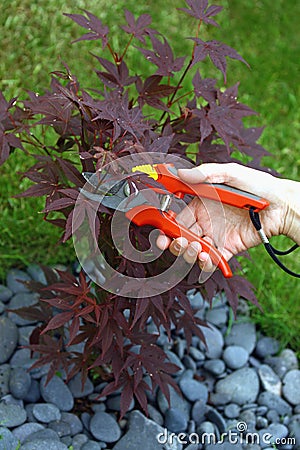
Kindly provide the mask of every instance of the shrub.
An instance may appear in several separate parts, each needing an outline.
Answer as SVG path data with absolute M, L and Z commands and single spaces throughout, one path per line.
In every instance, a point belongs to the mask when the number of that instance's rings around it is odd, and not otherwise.
M 93 55 L 99 66 L 96 71 L 100 84 L 93 89 L 84 89 L 65 63 L 63 71 L 52 71 L 50 88 L 43 94 L 29 93 L 29 99 L 20 103 L 17 98 L 7 101 L 1 93 L 0 102 L 1 164 L 18 149 L 35 158 L 36 163 L 22 175 L 34 183 L 21 197 L 45 197 L 44 220 L 62 228 L 61 244 L 77 235 L 85 219 L 105 258 L 115 270 L 136 280 L 137 286 L 140 278 L 146 279 L 164 271 L 173 264 L 174 259 L 167 251 L 154 261 L 131 261 L 115 247 L 111 232 L 113 211 L 102 205 L 92 206 L 86 201 L 78 214 L 74 213 L 82 189 L 86 182 L 82 172 L 106 173 L 107 167 L 114 168 L 124 156 L 133 159 L 141 154 L 146 162 L 153 162 L 153 154 L 163 161 L 173 156 L 190 164 L 234 161 L 238 154 L 246 155 L 249 164 L 257 168 L 266 152 L 257 142 L 263 129 L 244 127 L 243 118 L 256 113 L 238 101 L 238 83 L 231 87 L 219 88 L 217 79 L 202 77 L 198 66 L 208 57 L 215 68 L 221 72 L 226 86 L 227 57 L 248 64 L 233 48 L 214 40 L 204 41 L 199 37 L 204 25 L 218 26 L 214 19 L 223 7 L 208 4 L 207 0 L 186 0 L 187 8 L 179 8 L 195 19 L 195 36 L 190 38 L 189 56 L 175 57 L 167 39 L 151 26 L 151 18 L 147 13 L 137 18 L 125 10 L 125 25 L 120 28 L 129 38 L 124 48 L 117 51 L 112 46 L 108 27 L 89 11 L 66 15 L 87 31 L 78 40 L 98 40 L 109 58 Z M 195 264 L 179 282 L 155 295 L 145 293 L 134 298 L 126 295 L 126 286 L 119 293 L 108 291 L 88 278 L 82 270 L 77 274 L 44 268 L 48 284 L 31 283 L 31 288 L 40 291 L 40 304 L 19 311 L 23 316 L 37 319 L 41 324 L 31 335 L 31 349 L 41 355 L 35 366 L 50 363 L 49 380 L 61 366 L 70 378 L 81 371 L 83 383 L 91 369 L 109 382 L 101 394 L 105 396 L 121 388 L 121 417 L 125 414 L 134 395 L 143 410 L 147 411 L 147 391 L 159 387 L 169 400 L 169 385 L 177 386 L 172 376 L 178 370 L 156 343 L 162 326 L 170 338 L 181 329 L 190 345 L 193 334 L 204 340 L 201 328 L 206 325 L 191 307 L 187 294 L 189 290 L 199 291 L 210 304 L 217 293 L 223 291 L 235 312 L 240 296 L 257 305 L 257 300 L 248 281 L 237 274 L 226 280 L 218 270 L 204 283 L 199 283 L 200 269 Z M 149 228 L 130 225 L 131 243 L 136 250 L 143 252 L 149 248 Z M 129 51 L 139 52 L 148 62 L 150 75 L 140 76 L 138 67 L 128 67 L 126 60 Z M 145 177 L 141 173 L 133 185 L 138 189 L 145 187 Z M 158 332 L 149 331 L 148 324 L 150 317 Z M 84 344 L 83 352 L 74 351 L 74 344 Z M 231 260 L 233 270 L 238 268 L 237 260 Z

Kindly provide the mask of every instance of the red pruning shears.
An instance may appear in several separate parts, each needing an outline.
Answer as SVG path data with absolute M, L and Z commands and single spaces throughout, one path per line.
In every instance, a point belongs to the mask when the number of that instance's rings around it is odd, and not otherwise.
M 196 196 L 213 200 L 236 207 L 259 212 L 269 205 L 268 201 L 250 193 L 222 184 L 211 184 L 207 183 L 189 184 L 182 181 L 177 174 L 177 170 L 172 163 L 163 164 L 146 164 L 133 167 L 132 172 L 144 173 L 162 185 L 161 189 L 149 183 L 149 188 L 158 195 L 155 205 L 150 202 L 148 196 L 142 190 L 138 190 L 133 195 L 126 179 L 114 184 L 112 188 L 103 192 L 96 174 L 88 172 L 83 173 L 84 178 L 94 187 L 93 191 L 82 190 L 83 194 L 93 200 L 101 202 L 105 207 L 123 211 L 128 219 L 139 226 L 150 225 L 158 229 L 171 238 L 185 237 L 189 243 L 196 241 L 200 243 L 203 250 L 209 254 L 213 262 L 222 272 L 225 278 L 232 277 L 232 272 L 226 260 L 216 248 L 204 239 L 178 223 L 176 219 L 176 213 L 170 209 L 173 197 L 181 199 L 186 195 Z

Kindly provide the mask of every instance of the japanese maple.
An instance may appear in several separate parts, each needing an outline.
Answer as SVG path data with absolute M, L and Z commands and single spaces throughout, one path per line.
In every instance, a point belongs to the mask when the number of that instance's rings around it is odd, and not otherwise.
M 196 33 L 187 43 L 188 55 L 176 57 L 167 39 L 151 26 L 151 17 L 146 13 L 137 18 L 129 11 L 125 11 L 125 24 L 121 28 L 129 37 L 124 49 L 113 49 L 109 28 L 97 17 L 85 9 L 81 14 L 64 14 L 87 31 L 76 40 L 94 40 L 101 44 L 101 56 L 94 55 L 99 85 L 90 90 L 82 86 L 66 64 L 62 71 L 52 71 L 50 87 L 42 96 L 30 91 L 28 100 L 20 103 L 16 97 L 8 101 L 0 94 L 0 160 L 2 164 L 16 148 L 31 153 L 37 162 L 22 175 L 34 183 L 20 197 L 45 197 L 44 219 L 62 229 L 61 243 L 67 241 L 80 226 L 84 218 L 95 215 L 94 236 L 110 264 L 121 273 L 138 278 L 152 276 L 169 265 L 173 257 L 166 251 L 156 262 L 142 263 L 130 261 L 115 249 L 110 233 L 110 223 L 113 212 L 101 204 L 95 213 L 90 204 L 81 215 L 74 216 L 74 208 L 85 181 L 82 173 L 100 171 L 109 163 L 124 156 L 148 152 L 166 155 L 177 155 L 194 164 L 205 162 L 226 162 L 234 160 L 232 155 L 236 150 L 248 156 L 250 166 L 259 166 L 261 157 L 267 153 L 257 142 L 263 129 L 244 127 L 243 118 L 256 113 L 238 101 L 238 84 L 225 88 L 219 87 L 216 79 L 202 77 L 201 62 L 208 57 L 217 70 L 222 73 L 225 85 L 227 77 L 227 57 L 248 64 L 234 49 L 223 43 L 213 40 L 205 41 L 199 37 L 203 24 L 218 26 L 214 19 L 223 7 L 208 4 L 208 0 L 186 0 L 187 7 L 180 10 L 194 18 Z M 106 291 L 86 277 L 83 271 L 78 274 L 58 271 L 57 279 L 53 272 L 45 268 L 48 286 L 32 285 L 40 294 L 40 304 L 18 311 L 26 317 L 36 318 L 41 324 L 32 335 L 30 348 L 41 356 L 34 366 L 50 363 L 49 379 L 62 366 L 70 378 L 80 371 L 84 382 L 90 370 L 97 370 L 108 383 L 101 395 L 106 395 L 122 388 L 121 401 L 121 417 L 125 414 L 134 396 L 142 409 L 147 412 L 147 389 L 152 391 L 158 386 L 169 399 L 168 385 L 176 386 L 173 375 L 177 370 L 157 343 L 161 326 L 165 329 L 170 339 L 182 329 L 189 345 L 194 334 L 204 341 L 201 329 L 205 324 L 191 307 L 187 294 L 190 289 L 199 290 L 209 303 L 222 290 L 235 312 L 240 296 L 257 305 L 257 299 L 249 282 L 237 274 L 226 280 L 218 270 L 203 284 L 199 284 L 200 269 L 195 265 L 184 279 L 170 289 L 160 294 L 138 298 L 131 298 Z M 138 68 L 128 66 L 127 59 L 129 46 L 146 58 L 149 67 L 146 76 L 138 75 Z M 141 252 L 148 247 L 149 227 L 141 228 L 131 225 L 132 240 Z M 49 127 L 53 141 L 50 146 L 41 141 L 38 129 Z M 157 328 L 157 333 L 149 332 L 147 326 L 150 317 Z M 74 351 L 73 344 L 84 344 L 83 352 Z M 185 92 L 182 86 L 184 80 L 191 87 Z M 238 265 L 236 260 L 231 260 L 231 266 L 235 270 Z

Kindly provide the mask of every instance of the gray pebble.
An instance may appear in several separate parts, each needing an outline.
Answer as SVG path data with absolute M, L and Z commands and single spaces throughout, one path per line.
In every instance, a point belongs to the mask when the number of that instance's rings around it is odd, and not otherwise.
M 60 438 L 66 436 L 70 436 L 71 434 L 71 429 L 70 424 L 61 420 L 54 420 L 56 421 L 51 421 L 48 425 L 48 429 L 54 430 Z
M 11 427 L 16 427 L 22 424 L 26 421 L 27 415 L 25 409 L 17 405 L 11 404 L 6 404 L 2 402 L 1 404 L 0 402 L 0 423 L 6 427 L 10 428 Z
M 266 358 L 266 357 L 275 355 L 279 351 L 280 345 L 279 347 L 279 342 L 275 339 L 271 337 L 263 337 L 258 340 L 258 341 L 256 345 L 255 352 L 258 357 L 262 359 Z
M 195 347 L 191 346 L 188 351 L 189 356 L 190 356 L 196 361 L 203 361 L 205 360 L 205 356 L 204 353 Z
M 194 420 L 196 424 L 200 424 L 204 419 L 204 418 L 206 411 L 206 402 L 201 401 L 203 400 L 199 400 L 194 403 L 191 414 L 192 419 Z
M 12 269 L 8 271 L 6 279 L 6 283 L 8 288 L 14 293 L 25 292 L 29 292 L 29 290 L 27 286 L 23 282 L 31 281 L 31 277 L 27 273 L 22 270 L 14 269 Z
M 287 370 L 287 371 L 291 370 L 298 369 L 298 361 L 296 353 L 293 350 L 289 349 L 285 349 L 279 354 L 280 358 L 284 360 Z
M 265 364 L 263 364 L 258 368 L 258 372 L 260 379 L 262 385 L 265 390 L 273 393 L 280 396 L 281 395 L 281 391 L 282 385 L 281 381 L 277 374 L 275 373 L 271 367 Z
M 222 307 L 220 308 L 215 308 L 207 310 L 206 315 L 206 320 L 210 323 L 220 328 L 226 324 L 227 322 L 228 316 L 228 312 L 226 308 Z
M 121 395 L 119 394 L 120 395 L 115 395 L 109 396 L 109 397 L 106 402 L 106 404 L 107 408 L 113 411 L 120 411 L 121 409 Z M 130 411 L 134 408 L 135 402 L 134 398 L 133 398 L 129 406 L 128 411 Z
M 33 403 L 37 402 L 40 398 L 40 390 L 39 383 L 37 380 L 33 379 L 32 378 L 30 387 L 24 399 L 25 402 Z
M 288 436 L 288 429 L 286 426 L 279 423 L 275 423 L 277 424 L 270 424 L 267 428 L 259 430 L 259 435 L 262 436 L 271 435 L 269 442 L 265 442 L 263 438 L 262 441 L 269 445 L 275 444 L 277 439 L 281 440 L 282 439 Z
M 0 315 L 5 311 L 5 307 L 4 303 L 0 300 Z
M 148 419 L 139 411 L 132 411 L 129 416 L 128 430 L 114 446 L 112 450 L 125 450 L 123 449 L 138 450 L 142 449 L 145 450 L 162 450 L 163 447 L 166 450 L 181 450 L 182 446 L 175 437 L 172 444 L 168 444 L 168 434 L 166 429 L 161 427 L 153 421 Z
M 200 349 L 204 351 L 207 358 L 212 359 L 219 359 L 221 356 L 223 348 L 224 342 L 223 336 L 222 334 L 215 326 L 211 325 L 210 327 L 202 327 L 201 330 L 205 338 L 207 346 L 207 348 L 206 349 L 203 343 L 200 344 Z
M 255 401 L 259 392 L 259 380 L 256 372 L 254 369 L 246 367 L 233 372 L 225 378 L 218 381 L 215 386 L 216 392 L 227 394 L 231 395 L 231 401 L 238 404 L 242 405 L 251 402 Z
M 198 381 L 197 380 L 184 378 L 180 380 L 179 385 L 182 391 L 185 396 L 190 402 L 194 402 L 198 400 L 201 400 L 206 403 L 208 398 L 208 390 L 206 386 L 202 383 Z
M 80 373 L 79 373 L 75 375 L 75 377 L 70 380 L 68 384 L 68 388 L 69 388 L 74 398 L 80 398 L 85 397 L 94 392 L 94 388 L 93 384 L 89 378 L 87 378 L 83 387 L 82 384 L 81 377 Z
M 27 272 L 33 280 L 45 285 L 47 284 L 47 282 L 45 274 L 43 270 L 40 265 L 34 264 L 30 264 L 27 268 L 26 270 Z
M 220 406 L 230 403 L 231 399 L 231 393 L 217 392 L 212 392 L 210 395 L 210 400 L 213 405 Z
M 45 428 L 44 427 L 43 425 L 35 422 L 28 422 L 16 428 L 12 431 L 13 435 L 22 443 L 31 435 L 36 432 Z
M 59 441 L 59 437 L 57 433 L 53 430 L 48 428 L 44 428 L 31 434 L 25 441 L 25 443 L 37 440 L 46 440 Z
M 62 421 L 69 424 L 70 428 L 70 434 L 73 436 L 82 432 L 83 428 L 83 425 L 81 421 L 77 415 L 72 413 L 64 412 L 62 412 L 61 415 L 61 421 Z
M 0 434 L 1 438 L 0 443 L 0 450 L 15 450 L 17 449 L 19 444 L 18 440 L 10 430 L 2 426 L 0 428 Z
M 1 398 L 7 394 L 9 393 L 9 386 L 10 370 L 11 372 L 10 365 L 8 364 L 3 364 L 1 365 L 0 366 L 0 398 Z
M 188 422 L 185 415 L 179 409 L 175 408 L 171 408 L 166 411 L 165 416 L 165 425 L 168 430 L 176 433 L 183 432 L 187 429 L 188 423 Z
M 279 423 L 280 421 L 280 417 L 277 411 L 273 409 L 271 409 L 267 411 L 266 416 L 269 422 L 274 423 Z
M 184 355 L 182 359 L 182 361 L 184 365 L 187 369 L 190 369 L 194 371 L 192 372 L 196 372 L 197 368 L 196 362 L 188 355 Z
M 63 443 L 56 440 L 48 439 L 36 439 L 29 442 L 28 442 L 21 446 L 20 450 L 68 450 L 68 447 L 64 444 Z
M 88 442 L 84 444 L 81 448 L 81 450 L 100 450 L 102 447 L 101 448 L 98 442 L 89 440 Z
M 73 450 L 81 450 L 82 446 L 89 440 L 86 434 L 80 433 L 73 437 L 72 444 Z
M 39 422 L 48 423 L 54 420 L 60 420 L 61 416 L 60 410 L 59 410 L 57 406 L 51 403 L 38 403 L 40 404 L 35 404 L 32 411 L 34 416 Z
M 12 370 L 10 374 L 9 385 L 10 391 L 13 396 L 18 399 L 24 399 L 26 396 L 30 388 L 31 384 L 31 379 L 30 375 L 25 369 L 20 367 L 21 368 L 16 368 Z
M 103 412 L 98 412 L 91 418 L 90 425 L 90 431 L 95 438 L 108 443 L 115 442 L 120 438 L 121 434 L 121 430 L 116 420 L 110 414 Z
M 227 337 L 226 335 L 225 341 L 226 345 L 234 345 L 241 346 L 246 349 L 249 355 L 252 353 L 256 345 L 256 329 L 254 324 L 250 322 L 243 323 L 235 323 L 232 327 Z
M 224 413 L 226 417 L 231 419 L 236 418 L 238 418 L 241 410 L 240 406 L 235 403 L 231 403 L 227 405 L 224 410 Z
M 0 319 L 0 364 L 7 362 L 12 355 L 16 347 L 18 340 L 18 330 L 16 325 L 7 317 L 1 316 Z
M 248 352 L 245 348 L 238 345 L 228 345 L 230 346 L 226 347 L 223 353 L 223 359 L 228 368 L 234 369 L 238 369 L 243 367 L 247 363 L 249 356 Z
M 256 419 L 256 428 L 258 429 L 262 429 L 267 427 L 268 425 L 268 419 L 264 417 L 260 416 L 257 416 Z
M 258 404 L 267 406 L 269 409 L 273 409 L 277 411 L 279 415 L 283 416 L 286 415 L 291 415 L 292 411 L 291 407 L 285 400 L 278 396 L 270 392 L 266 391 L 264 391 L 259 395 L 258 400 Z
M 56 405 L 61 411 L 69 411 L 73 408 L 74 404 L 74 400 L 71 392 L 68 387 L 60 377 L 54 376 L 45 386 L 46 380 L 46 375 L 41 380 L 40 385 L 41 395 L 46 402 L 52 403 Z
M 291 436 L 295 437 L 296 442 L 298 445 L 298 446 L 297 450 L 298 450 L 300 441 L 300 414 L 297 415 L 293 417 L 288 425 L 288 427 L 290 435 Z
M 153 406 L 150 404 L 149 403 L 148 408 L 149 418 L 151 419 L 159 425 L 162 426 L 164 422 L 164 419 L 160 412 Z
M 226 369 L 224 361 L 220 359 L 212 359 L 206 361 L 203 366 L 204 368 L 214 375 L 218 376 L 225 372 L 225 368 Z
M 11 299 L 9 304 L 9 308 L 15 310 L 22 307 L 26 307 L 34 305 L 38 302 L 38 295 L 35 293 L 29 293 L 21 292 L 14 295 Z M 30 320 L 22 317 L 14 312 L 8 312 L 8 316 L 16 325 L 20 326 L 24 326 L 36 323 L 35 319 Z
M 287 372 L 283 379 L 283 387 L 282 392 L 284 397 L 290 404 L 295 405 L 300 404 L 300 370 L 298 370 L 294 369 Z
M 175 353 L 171 351 L 168 350 L 164 352 L 166 353 L 168 359 L 169 359 L 171 363 L 175 364 L 180 369 L 176 372 L 176 376 L 180 376 L 184 372 L 185 368 L 181 361 Z
M 24 326 L 18 327 L 19 334 L 19 338 L 18 342 L 20 346 L 24 346 L 29 344 L 30 335 L 36 327 L 36 325 L 27 325 L 29 326 Z
M 180 409 L 185 413 L 187 420 L 189 420 L 190 411 L 191 407 L 190 403 L 182 396 L 178 394 L 172 386 L 169 387 L 170 397 L 170 406 L 165 396 L 160 389 L 158 392 L 157 397 L 157 402 L 160 410 L 162 414 L 166 414 L 165 413 L 170 407 Z
M 4 303 L 8 302 L 13 295 L 13 293 L 8 287 L 1 284 L 0 285 L 0 301 Z

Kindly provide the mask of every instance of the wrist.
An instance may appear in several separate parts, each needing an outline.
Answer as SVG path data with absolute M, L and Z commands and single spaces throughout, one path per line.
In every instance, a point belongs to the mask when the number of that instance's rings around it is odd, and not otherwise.
M 283 179 L 281 180 L 284 187 L 283 191 L 282 196 L 285 207 L 285 211 L 283 227 L 283 233 L 299 245 L 300 245 L 300 183 L 295 181 Z

